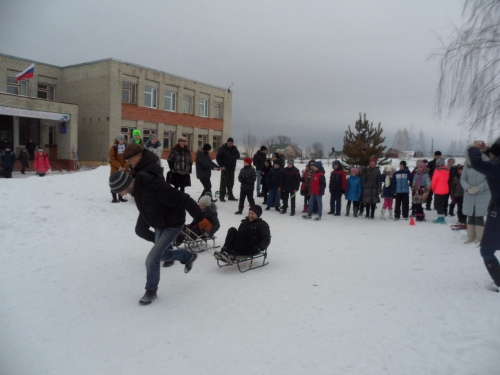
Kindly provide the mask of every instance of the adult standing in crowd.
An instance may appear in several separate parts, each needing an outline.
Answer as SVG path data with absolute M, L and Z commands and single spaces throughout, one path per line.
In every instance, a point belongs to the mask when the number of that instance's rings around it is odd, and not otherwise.
M 5 149 L 2 151 L 1 158 L 1 162 L 3 166 L 3 176 L 6 178 L 12 178 L 12 173 L 14 165 L 16 161 L 16 155 L 11 149 L 10 145 L 5 145 Z
M 33 139 L 29 139 L 29 141 L 26 145 L 26 148 L 29 154 L 30 160 L 34 160 L 35 152 L 36 148 L 36 144 L 33 141 Z
M 29 160 L 30 158 L 29 153 L 25 147 L 23 148 L 22 148 L 18 156 L 18 159 L 21 164 L 22 168 L 20 173 L 25 174 L 25 170 L 29 167 Z
M 118 134 L 115 139 L 114 144 L 110 147 L 109 152 L 110 174 L 112 174 L 117 171 L 129 172 L 129 165 L 124 158 L 123 154 L 126 148 L 125 139 L 124 134 Z M 112 198 L 112 203 L 126 202 L 128 201 L 118 194 L 111 192 Z
M 174 188 L 183 192 L 185 191 L 185 187 L 191 186 L 190 173 L 191 175 L 193 161 L 192 159 L 191 152 L 187 144 L 187 137 L 180 137 L 177 144 L 173 148 L 167 160 L 170 168 L 172 178 L 171 182 Z
M 451 189 L 453 181 L 459 174 L 458 171 L 457 166 L 455 166 L 455 159 L 453 158 L 448 158 L 447 162 L 449 169 L 449 179 L 448 183 L 450 191 L 449 197 L 451 201 L 451 203 L 448 202 L 448 198 L 446 201 L 446 209 L 448 209 L 448 215 L 451 216 L 455 216 L 454 211 L 456 203 L 454 198 L 451 193 Z
M 262 171 L 265 170 L 265 162 L 267 158 L 267 148 L 264 144 L 260 148 L 260 150 L 255 153 L 253 157 L 253 164 L 256 170 L 257 176 L 257 197 L 262 197 L 261 189 Z
M 440 158 L 442 154 L 441 151 L 436 151 L 434 154 L 434 159 L 427 163 L 427 168 L 429 176 L 432 182 L 432 179 L 433 175 L 436 168 L 436 161 Z M 426 209 L 427 211 L 431 211 L 431 205 L 433 196 L 433 192 L 431 188 L 427 197 L 426 202 Z
M 162 145 L 158 138 L 156 134 L 153 134 L 147 142 L 146 141 L 145 148 L 147 149 L 153 153 L 158 157 L 159 161 L 159 165 L 161 166 L 161 162 L 162 154 L 163 150 Z
M 489 187 L 486 176 L 479 171 L 473 168 L 468 153 L 466 152 L 465 164 L 460 181 L 464 191 L 463 213 L 467 216 L 467 230 L 468 238 L 464 243 L 480 243 L 482 237 L 484 232 L 484 217 L 488 212 L 488 205 L 491 197 L 491 193 Z M 485 154 L 481 154 L 483 161 L 488 162 L 490 158 Z
M 37 175 L 41 177 L 45 176 L 46 174 L 50 174 L 50 164 L 48 156 L 46 152 L 41 148 L 39 148 L 34 160 L 34 169 Z
M 287 162 L 287 167 L 283 169 L 283 173 L 281 178 L 280 187 L 281 194 L 283 198 L 283 206 L 280 214 L 286 214 L 288 206 L 288 201 L 290 197 L 291 209 L 290 216 L 294 216 L 296 207 L 296 192 L 299 190 L 301 178 L 300 172 L 294 165 L 294 160 L 290 158 Z
M 240 153 L 234 143 L 233 137 L 229 137 L 226 143 L 221 146 L 217 154 L 216 160 L 221 170 L 221 176 L 219 193 L 221 202 L 225 202 L 226 192 L 229 201 L 237 201 L 233 194 L 234 178 L 237 160 L 240 158 Z
M 196 157 L 196 176 L 202 184 L 204 188 L 199 199 L 200 200 L 205 194 L 210 193 L 210 196 L 213 197 L 211 189 L 212 187 L 211 180 L 211 170 L 220 170 L 218 165 L 213 162 L 211 158 L 209 153 L 211 149 L 211 145 L 207 143 L 203 145 L 203 148 L 197 152 Z M 218 200 L 214 199 L 211 199 L 212 203 L 214 203 Z
M 489 204 L 484 235 L 480 244 L 480 252 L 485 264 L 486 268 L 494 282 L 497 292 L 500 291 L 500 264 L 495 254 L 496 250 L 500 249 L 500 237 L 498 234 L 500 231 L 500 138 L 489 148 L 481 141 L 476 141 L 466 154 L 469 158 L 473 169 L 485 175 L 491 192 L 491 200 Z M 482 157 L 482 151 L 489 155 L 491 161 L 485 161 Z
M 381 175 L 379 167 L 377 165 L 377 158 L 373 157 L 369 161 L 369 167 L 365 169 L 365 170 L 361 177 L 363 186 L 363 193 L 362 200 L 365 205 L 366 211 L 366 218 L 374 219 L 374 213 L 376 206 L 376 204 L 380 202 L 381 184 Z

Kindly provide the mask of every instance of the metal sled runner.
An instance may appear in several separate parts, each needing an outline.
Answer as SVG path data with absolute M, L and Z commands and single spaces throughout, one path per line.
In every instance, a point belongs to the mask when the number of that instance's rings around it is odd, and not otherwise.
M 221 246 L 215 246 L 215 242 L 216 236 L 210 237 L 204 235 L 199 235 L 189 228 L 190 227 L 185 226 L 179 236 L 184 236 L 184 240 L 181 244 L 176 244 L 173 246 L 179 247 L 183 244 L 185 245 L 186 249 L 194 253 L 199 253 L 208 250 L 216 249 Z
M 236 264 L 240 272 L 243 273 L 253 269 L 259 268 L 265 266 L 270 262 L 266 262 L 267 256 L 267 249 L 266 249 L 254 255 L 241 255 L 236 257 L 231 263 L 227 263 L 217 258 L 216 259 L 219 267 L 231 266 Z M 248 267 L 246 269 L 242 269 L 241 263 L 250 262 Z M 257 265 L 254 264 L 254 260 L 255 260 L 262 258 L 262 264 L 259 260 L 255 263 L 259 264 Z

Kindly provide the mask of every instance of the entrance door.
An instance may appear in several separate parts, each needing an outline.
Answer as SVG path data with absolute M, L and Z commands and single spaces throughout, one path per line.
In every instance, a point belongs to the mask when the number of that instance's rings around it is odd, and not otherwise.
M 56 127 L 54 126 L 50 126 L 49 129 L 49 145 L 55 145 L 56 143 Z
M 21 117 L 19 119 L 19 145 L 26 145 L 31 139 L 37 146 L 41 146 L 40 139 L 40 119 Z
M 0 140 L 2 141 L 6 139 L 11 147 L 13 147 L 13 140 L 14 135 L 13 128 L 14 121 L 13 116 L 10 116 L 0 115 Z

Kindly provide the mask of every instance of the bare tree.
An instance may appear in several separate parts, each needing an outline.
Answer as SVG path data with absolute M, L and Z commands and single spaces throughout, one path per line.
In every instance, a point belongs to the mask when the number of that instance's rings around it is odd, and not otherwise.
M 277 137 L 274 135 L 270 135 L 272 136 L 268 136 L 261 139 L 261 144 L 269 147 L 270 146 L 276 143 L 277 143 Z
M 393 146 L 396 149 L 400 151 L 409 151 L 410 141 L 409 133 L 406 127 L 403 129 L 399 128 L 396 133 L 394 137 Z
M 248 132 L 244 134 L 242 138 L 241 139 L 241 144 L 247 155 L 251 157 L 253 155 L 258 143 L 258 140 L 256 136 L 249 130 L 248 131 Z
M 426 140 L 425 135 L 422 129 L 419 132 L 418 138 L 416 142 L 415 149 L 415 154 L 413 154 L 417 157 L 423 157 L 426 147 Z
M 277 138 L 277 143 L 283 145 L 290 145 L 292 141 L 291 138 L 291 137 L 284 135 L 279 135 L 275 138 Z
M 311 150 L 309 154 L 310 158 L 316 159 L 320 159 L 324 157 L 324 147 L 322 143 L 320 142 L 314 142 L 311 146 Z
M 500 111 L 500 0 L 465 0 L 463 10 L 464 24 L 456 30 L 449 44 L 443 43 L 443 48 L 437 55 L 440 59 L 440 78 L 437 93 L 437 112 L 440 117 L 444 111 L 450 114 L 457 109 L 463 109 L 464 113 L 460 123 L 469 130 L 483 132 L 487 129 L 491 137 L 494 132 L 498 132 L 497 124 Z

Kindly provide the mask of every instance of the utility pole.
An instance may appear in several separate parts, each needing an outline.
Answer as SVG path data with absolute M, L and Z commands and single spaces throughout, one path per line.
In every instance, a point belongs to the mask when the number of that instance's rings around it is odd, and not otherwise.
M 434 150 L 433 141 L 433 137 L 431 140 L 431 156 L 434 155 Z

